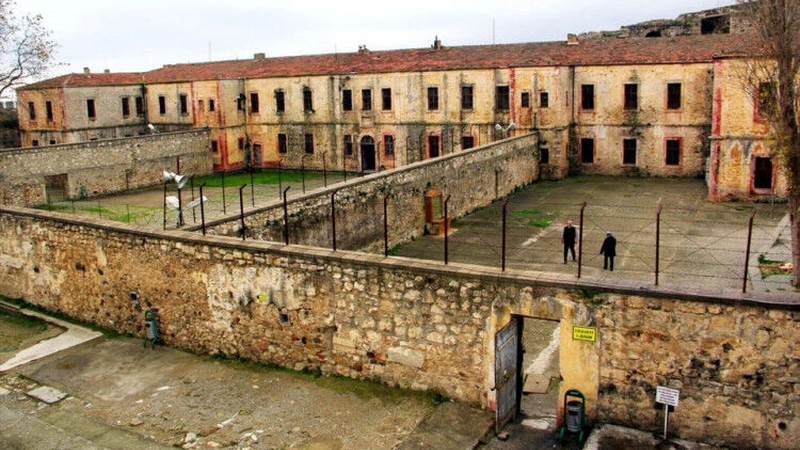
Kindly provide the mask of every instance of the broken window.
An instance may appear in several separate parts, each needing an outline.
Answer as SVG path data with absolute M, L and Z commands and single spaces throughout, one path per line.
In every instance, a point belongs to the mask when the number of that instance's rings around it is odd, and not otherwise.
M 130 116 L 130 110 L 129 99 L 128 97 L 124 97 L 121 99 L 122 115 L 125 119 L 126 118 Z
M 440 155 L 439 140 L 439 135 L 429 135 L 428 137 L 429 157 L 432 158 L 438 157 Z
M 284 91 L 280 90 L 277 90 L 274 92 L 276 104 L 276 112 L 279 113 L 283 113 L 285 110 L 285 95 Z
M 344 154 L 348 156 L 353 154 L 353 140 L 352 135 L 344 135 Z
M 520 106 L 523 108 L 529 108 L 530 106 L 530 93 L 526 92 L 522 92 L 524 93 L 521 93 L 521 101 Z
M 680 109 L 682 101 L 681 96 L 681 83 L 669 83 L 667 86 L 667 109 Z
M 143 97 L 139 96 L 135 97 L 135 103 L 136 115 L 139 116 L 143 116 L 144 114 L 144 110 Z
M 680 164 L 681 152 L 681 141 L 678 139 L 668 139 L 666 142 L 666 154 L 665 161 L 666 165 L 671 165 L 676 166 Z
M 35 106 L 34 102 L 28 102 L 29 121 L 30 120 L 35 122 L 36 118 Z
M 382 110 L 387 111 L 392 109 L 392 98 L 391 89 L 389 88 L 383 88 L 381 92 L 382 96 Z
M 215 111 L 215 100 L 213 99 L 208 99 L 208 111 L 212 112 Z
M 345 111 L 352 111 L 353 107 L 352 100 L 352 91 L 348 89 L 342 91 L 342 110 Z
M 638 84 L 624 84 L 624 109 L 629 110 L 634 110 L 638 109 Z
M 773 166 L 770 157 L 756 157 L 754 160 L 755 165 L 754 170 L 754 176 L 753 187 L 756 189 L 772 189 L 772 182 Z
M 287 135 L 284 133 L 280 133 L 277 135 L 278 139 L 278 153 L 281 154 L 286 154 L 288 151 L 288 146 Z
M 384 143 L 385 155 L 388 157 L 392 157 L 394 154 L 394 136 L 392 135 L 384 135 Z
M 438 110 L 439 106 L 438 95 L 438 87 L 428 87 L 427 92 L 428 110 Z
M 372 104 L 371 89 L 362 89 L 361 93 L 362 95 L 362 110 L 366 111 L 370 111 L 372 108 Z
M 183 115 L 187 115 L 188 113 L 188 98 L 186 94 L 180 94 L 179 97 L 180 114 Z
M 500 111 L 504 111 L 509 109 L 509 86 L 497 86 L 496 89 L 495 105 L 495 109 Z
M 549 164 L 549 149 L 545 148 L 541 148 L 540 151 L 540 164 Z
M 474 147 L 474 137 L 472 136 L 462 136 L 461 144 L 463 150 L 469 149 Z
M 250 109 L 253 114 L 259 113 L 259 98 L 258 93 L 254 93 L 256 92 L 250 94 Z
M 96 118 L 95 101 L 94 99 L 88 99 L 86 100 L 87 112 L 87 116 L 90 120 L 94 120 Z
M 48 100 L 46 102 L 46 113 L 47 121 L 51 123 L 54 119 L 53 109 L 52 105 L 52 101 Z
M 165 115 L 166 113 L 166 101 L 165 96 L 161 95 L 158 97 L 159 107 L 159 114 L 161 115 Z
M 635 165 L 637 157 L 637 143 L 636 139 L 623 139 L 623 164 L 630 165 Z
M 306 154 L 313 154 L 314 152 L 314 139 L 313 134 L 307 132 L 304 136 L 304 149 Z
M 594 85 L 590 84 L 581 85 L 581 108 L 585 110 L 593 110 L 595 106 L 594 95 Z
M 594 161 L 594 139 L 590 138 L 581 138 L 581 163 L 588 164 L 592 164 Z
M 540 92 L 540 108 L 548 108 L 549 106 L 549 96 L 548 92 Z
M 303 104 L 304 112 L 313 112 L 313 106 L 312 93 L 310 89 L 304 87 L 303 92 Z
M 473 110 L 473 86 L 462 85 L 461 90 L 461 110 Z

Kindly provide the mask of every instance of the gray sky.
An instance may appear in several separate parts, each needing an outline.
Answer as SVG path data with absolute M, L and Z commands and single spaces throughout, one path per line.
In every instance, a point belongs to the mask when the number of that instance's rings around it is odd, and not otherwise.
M 210 55 L 213 60 L 251 58 L 253 53 L 263 52 L 270 56 L 355 51 L 361 43 L 373 50 L 430 46 L 436 34 L 446 45 L 484 44 L 492 42 L 492 17 L 495 21 L 496 43 L 524 42 L 565 39 L 567 32 L 617 29 L 622 25 L 659 18 L 675 18 L 678 14 L 732 4 L 733 0 L 507 0 L 500 2 L 457 0 L 408 0 L 388 2 L 341 0 L 334 2 L 326 1 L 164 0 L 25 0 L 18 3 L 19 12 L 40 12 L 59 43 L 57 58 L 63 65 L 52 70 L 50 76 L 81 71 L 85 65 L 96 71 L 110 68 L 113 72 L 150 70 L 168 63 L 207 61 Z

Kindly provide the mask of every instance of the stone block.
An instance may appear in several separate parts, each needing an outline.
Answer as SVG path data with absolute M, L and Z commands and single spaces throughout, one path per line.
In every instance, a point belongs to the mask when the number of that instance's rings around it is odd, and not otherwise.
M 388 361 L 391 362 L 402 364 L 421 369 L 424 364 L 425 360 L 424 354 L 422 352 L 404 347 L 390 347 L 388 351 Z

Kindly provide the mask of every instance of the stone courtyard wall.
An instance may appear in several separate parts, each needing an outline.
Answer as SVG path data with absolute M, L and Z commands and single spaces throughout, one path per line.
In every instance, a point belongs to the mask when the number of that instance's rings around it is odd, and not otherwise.
M 657 430 L 663 422 L 653 399 L 656 384 L 681 388 L 681 403 L 671 417 L 673 434 L 739 448 L 796 449 L 800 428 L 796 407 L 800 402 L 800 315 L 797 303 L 769 304 L 733 293 L 683 294 L 637 286 L 626 288 L 584 284 L 556 275 L 433 262 L 248 240 L 179 231 L 151 231 L 94 219 L 79 219 L 64 214 L 0 207 L 0 295 L 22 298 L 45 309 L 141 337 L 143 309 L 157 308 L 164 343 L 195 352 L 223 355 L 380 381 L 414 389 L 432 389 L 456 399 L 494 408 L 494 334 L 511 319 L 520 315 L 560 321 L 560 389 L 578 388 L 586 394 L 591 419 Z M 598 342 L 572 341 L 572 325 L 598 327 Z
M 288 203 L 290 243 L 326 247 L 332 247 L 331 195 L 335 190 L 337 246 L 343 249 L 383 249 L 384 230 L 383 223 L 383 200 L 389 194 L 389 236 L 390 246 L 407 241 L 422 234 L 425 228 L 425 194 L 431 188 L 441 190 L 444 197 L 451 195 L 448 209 L 450 218 L 454 218 L 490 203 L 537 179 L 539 174 L 537 135 L 527 134 L 464 151 L 351 180 L 290 199 Z M 284 241 L 284 215 L 282 202 L 273 202 L 265 206 L 245 212 L 247 236 L 255 239 L 279 242 Z M 207 233 L 240 237 L 240 223 L 238 213 L 207 223 Z M 200 226 L 192 226 L 191 230 L 198 230 Z
M 66 194 L 69 198 L 92 197 L 161 183 L 162 171 L 176 171 L 176 157 L 181 156 L 181 172 L 187 174 L 206 174 L 212 171 L 212 163 L 209 145 L 208 130 L 200 129 L 184 132 L 164 133 L 145 136 L 92 141 L 70 144 L 0 150 L 0 200 L 2 204 L 18 206 L 32 206 L 47 203 L 45 177 L 66 174 Z

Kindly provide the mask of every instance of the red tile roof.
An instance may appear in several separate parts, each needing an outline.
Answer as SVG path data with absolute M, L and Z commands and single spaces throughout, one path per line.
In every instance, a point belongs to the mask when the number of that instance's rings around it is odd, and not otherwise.
M 551 42 L 413 49 L 334 54 L 327 54 L 167 65 L 145 73 L 94 74 L 90 75 L 74 74 L 43 81 L 25 87 L 31 89 L 64 85 L 75 86 L 114 84 L 155 83 L 217 79 L 258 78 L 286 76 L 429 71 L 520 67 L 649 64 L 699 63 L 711 62 L 715 57 L 754 54 L 751 41 L 740 35 L 694 35 L 662 38 L 612 38 L 581 41 L 578 45 L 568 45 L 565 41 Z

